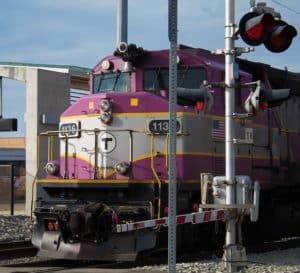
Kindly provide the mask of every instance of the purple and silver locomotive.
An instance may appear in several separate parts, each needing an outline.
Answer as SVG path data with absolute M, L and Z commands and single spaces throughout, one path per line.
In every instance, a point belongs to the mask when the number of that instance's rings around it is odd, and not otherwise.
M 45 167 L 47 175 L 39 177 L 36 182 L 36 199 L 34 212 L 36 219 L 32 241 L 39 249 L 41 255 L 60 258 L 106 260 L 134 260 L 139 252 L 154 248 L 164 240 L 164 227 L 137 229 L 127 233 L 117 232 L 118 225 L 124 223 L 136 223 L 153 219 L 163 219 L 168 213 L 168 174 L 169 106 L 168 95 L 169 73 L 169 50 L 147 51 L 132 44 L 122 44 L 113 55 L 103 59 L 93 69 L 90 78 L 90 94 L 82 97 L 61 114 L 57 137 L 59 141 L 59 157 L 48 162 Z M 247 140 L 235 145 L 236 163 L 236 174 L 247 175 L 261 183 L 261 194 L 260 221 L 249 228 L 260 237 L 289 235 L 299 233 L 300 219 L 300 75 L 273 68 L 265 64 L 240 60 L 235 96 L 236 112 L 245 112 L 244 103 L 254 89 L 243 84 L 248 82 L 261 81 L 267 89 L 289 89 L 289 95 L 284 99 L 259 98 L 259 109 L 254 109 L 251 119 L 237 119 L 235 123 L 235 137 Z M 201 193 L 201 174 L 225 175 L 224 114 L 224 59 L 205 50 L 181 46 L 178 51 L 177 155 L 177 214 L 183 214 L 198 211 Z M 198 226 L 185 225 L 177 235 L 185 239 L 180 242 L 201 240 L 208 243 L 214 239 L 215 223 Z M 54 133 L 49 133 L 50 140 L 54 137 Z

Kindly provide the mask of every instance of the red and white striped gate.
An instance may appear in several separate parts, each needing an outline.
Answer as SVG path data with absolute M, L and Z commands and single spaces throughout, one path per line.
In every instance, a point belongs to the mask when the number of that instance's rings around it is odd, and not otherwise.
M 208 211 L 196 212 L 193 213 L 180 215 L 176 216 L 176 224 L 179 225 L 190 223 L 193 224 L 198 224 L 217 221 L 224 220 L 225 218 L 225 210 L 212 210 Z M 116 232 L 118 233 L 127 232 L 144 229 L 150 228 L 154 228 L 162 226 L 168 226 L 168 217 L 164 217 L 159 219 L 154 219 L 136 222 L 120 224 L 116 224 Z

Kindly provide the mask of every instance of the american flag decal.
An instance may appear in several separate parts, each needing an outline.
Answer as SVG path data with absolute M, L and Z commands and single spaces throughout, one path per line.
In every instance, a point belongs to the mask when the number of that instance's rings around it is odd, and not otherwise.
M 217 120 L 213 120 L 212 129 L 212 138 L 216 140 L 224 140 L 225 138 L 225 125 L 224 120 L 223 120 L 215 119 Z

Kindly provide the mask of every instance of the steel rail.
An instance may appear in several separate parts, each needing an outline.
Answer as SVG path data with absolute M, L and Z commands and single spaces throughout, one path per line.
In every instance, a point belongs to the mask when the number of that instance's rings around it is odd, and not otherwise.
M 23 240 L 23 241 L 0 242 L 0 260 L 11 259 L 25 257 L 31 257 L 36 255 L 37 251 L 37 249 L 32 245 L 31 241 L 27 240 Z

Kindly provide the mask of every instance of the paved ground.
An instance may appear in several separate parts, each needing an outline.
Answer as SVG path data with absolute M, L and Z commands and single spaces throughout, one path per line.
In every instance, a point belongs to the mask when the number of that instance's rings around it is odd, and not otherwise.
M 15 203 L 14 206 L 14 214 L 17 215 L 25 215 L 25 203 Z M 2 204 L 1 202 L 0 207 L 0 214 L 3 215 L 10 215 L 10 204 L 6 203 L 8 204 Z

